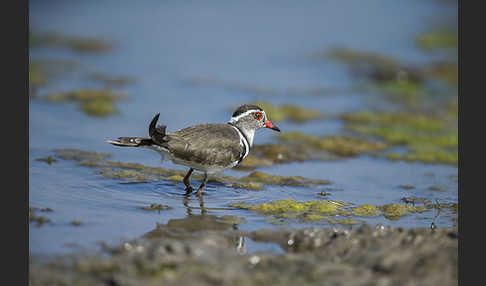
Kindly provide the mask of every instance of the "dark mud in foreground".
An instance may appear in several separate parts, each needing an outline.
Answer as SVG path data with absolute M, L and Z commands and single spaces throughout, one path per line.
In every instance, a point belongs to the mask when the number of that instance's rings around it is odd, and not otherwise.
M 31 285 L 296 285 L 302 283 L 312 285 L 457 285 L 458 234 L 456 229 L 444 228 L 433 229 L 427 228 L 408 229 L 364 225 L 354 230 L 308 228 L 296 230 L 259 230 L 245 233 L 236 229 L 236 222 L 225 217 L 204 215 L 172 220 L 165 225 L 161 225 L 141 238 L 114 247 L 104 246 L 104 252 L 90 254 L 83 252 L 67 256 L 50 257 L 46 260 L 31 256 L 29 279 Z M 247 253 L 245 245 L 246 240 L 277 244 L 283 249 L 283 254 L 269 253 Z

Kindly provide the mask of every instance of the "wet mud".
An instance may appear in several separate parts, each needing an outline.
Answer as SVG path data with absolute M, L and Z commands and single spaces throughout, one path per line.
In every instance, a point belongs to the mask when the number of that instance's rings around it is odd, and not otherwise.
M 236 219 L 207 215 L 200 215 L 170 221 L 166 224 L 159 224 L 155 229 L 138 239 L 115 245 L 104 245 L 101 253 L 76 253 L 45 260 L 30 257 L 29 285 L 260 285 L 294 285 L 298 284 L 313 285 L 457 285 L 458 239 L 457 230 L 446 228 L 429 228 L 405 229 L 366 224 L 353 229 L 335 228 L 312 228 L 271 230 L 263 229 L 251 232 L 238 231 Z M 251 251 L 245 243 L 250 240 L 256 243 L 269 243 L 280 246 L 281 253 Z

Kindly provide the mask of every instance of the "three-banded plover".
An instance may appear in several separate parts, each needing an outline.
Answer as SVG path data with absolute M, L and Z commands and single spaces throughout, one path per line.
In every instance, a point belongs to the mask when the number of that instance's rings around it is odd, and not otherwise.
M 255 131 L 262 128 L 269 128 L 276 131 L 281 131 L 269 121 L 263 109 L 255 105 L 245 104 L 236 109 L 228 123 L 202 124 L 188 127 L 171 133 L 166 133 L 166 126 L 162 125 L 156 126 L 160 113 L 153 118 L 149 126 L 149 137 L 120 137 L 116 140 L 108 140 L 107 142 L 116 146 L 131 147 L 144 147 L 152 149 L 158 152 L 166 159 L 171 159 L 173 163 L 186 166 L 190 168 L 183 180 L 188 194 L 193 190 L 190 184 L 189 179 L 193 171 L 197 170 L 204 173 L 204 178 L 197 192 L 200 197 L 208 178 L 208 174 L 216 173 L 237 166 L 249 153 L 253 145 Z

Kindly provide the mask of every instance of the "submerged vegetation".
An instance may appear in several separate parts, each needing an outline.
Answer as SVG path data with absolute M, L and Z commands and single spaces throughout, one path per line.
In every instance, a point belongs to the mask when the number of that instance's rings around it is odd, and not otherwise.
M 419 35 L 416 39 L 417 46 L 422 49 L 427 51 L 444 50 L 456 50 L 458 47 L 458 36 L 457 32 L 453 29 L 449 28 L 435 28 L 437 29 L 432 29 Z
M 96 37 L 86 37 L 67 35 L 55 32 L 29 32 L 29 48 L 40 48 L 44 47 L 51 48 L 66 48 L 78 53 L 103 53 L 111 50 L 114 48 L 114 44 L 109 42 L 104 39 Z
M 294 104 L 274 105 L 267 102 L 259 101 L 250 103 L 260 107 L 265 110 L 267 117 L 273 122 L 279 122 L 287 120 L 293 122 L 298 123 L 302 123 L 311 120 L 324 118 L 324 115 L 320 112 L 316 110 L 309 108 L 304 108 Z
M 75 160 L 81 165 L 98 169 L 97 173 L 106 178 L 117 179 L 122 179 L 131 182 L 146 182 L 158 180 L 165 180 L 174 182 L 181 182 L 187 171 L 167 169 L 159 167 L 151 167 L 136 163 L 132 163 L 116 162 L 107 160 L 110 156 L 109 154 L 75 149 L 59 149 L 55 151 L 56 157 L 67 160 Z M 265 185 L 277 185 L 281 186 L 285 185 L 294 186 L 305 187 L 317 185 L 330 184 L 329 180 L 315 179 L 310 179 L 299 176 L 282 176 L 267 174 L 259 171 L 255 171 L 246 176 L 240 178 L 236 178 L 231 176 L 210 176 L 207 182 L 214 182 L 235 188 L 243 188 L 255 190 L 263 189 Z M 203 174 L 192 174 L 192 180 L 202 180 Z
M 341 207 L 345 205 L 344 203 L 336 201 L 326 200 L 319 200 L 303 202 L 299 202 L 289 199 L 283 199 L 281 200 L 271 201 L 267 203 L 248 205 L 243 202 L 235 202 L 228 205 L 232 207 L 254 211 L 262 215 L 270 215 L 276 218 L 297 219 L 306 221 L 313 220 L 320 220 L 330 216 L 337 215 Z
M 276 164 L 284 164 L 294 162 L 301 162 L 309 160 L 315 160 L 319 159 L 324 160 L 338 160 L 340 157 L 334 154 L 327 152 L 322 152 L 315 150 L 304 148 L 298 144 L 291 144 L 269 143 L 268 144 L 254 145 L 250 153 L 235 169 L 244 171 L 257 169 L 255 168 L 270 166 Z M 292 132 L 286 132 L 282 134 L 288 134 Z
M 72 60 L 60 59 L 43 58 L 41 59 L 29 59 L 29 92 L 31 97 L 37 96 L 37 92 L 39 88 L 47 86 L 51 84 L 54 79 L 64 76 L 69 73 L 75 70 L 77 66 L 76 62 Z
M 157 204 L 152 204 L 149 206 L 140 207 L 141 210 L 153 211 L 157 211 L 159 212 L 163 210 L 169 210 L 173 208 L 167 205 Z
M 111 90 L 114 87 L 120 87 L 134 82 L 133 78 L 125 76 L 121 76 L 109 75 L 97 72 L 98 73 L 91 73 L 88 78 L 94 81 L 100 82 L 104 84 L 104 89 L 93 89 L 83 88 L 67 92 L 48 93 L 44 98 L 51 102 L 58 102 L 70 100 L 78 102 L 80 110 L 89 116 L 104 117 L 118 113 L 114 101 L 125 96 Z M 46 48 L 53 49 L 60 48 L 69 49 L 78 53 L 90 53 L 94 54 L 103 53 L 110 51 L 114 48 L 114 44 L 101 38 L 71 36 L 53 32 L 40 33 L 34 32 L 29 32 L 29 48 Z M 37 90 L 48 85 L 54 76 L 62 75 L 74 69 L 75 63 L 69 60 L 49 59 L 36 59 L 30 61 L 29 68 L 29 84 L 30 96 L 33 97 L 37 95 Z
M 106 89 L 81 89 L 79 90 L 75 90 L 68 92 L 61 92 L 49 94 L 44 97 L 49 101 L 58 103 L 59 102 L 73 101 L 78 103 L 80 109 L 88 115 L 92 116 L 103 117 L 118 113 L 114 102 L 120 99 L 126 98 L 126 95 Z
M 49 157 L 35 159 L 38 161 L 44 162 L 48 164 L 49 165 L 50 165 L 55 162 L 56 162 L 58 161 L 51 156 L 47 156 Z
M 413 205 L 405 203 L 393 203 L 377 206 L 366 204 L 352 208 L 349 203 L 332 200 L 316 200 L 301 202 L 289 199 L 280 199 L 282 200 L 271 201 L 267 203 L 256 204 L 250 205 L 244 202 L 238 202 L 230 203 L 228 206 L 253 211 L 264 216 L 270 216 L 279 220 L 275 221 L 271 219 L 266 221 L 279 224 L 286 223 L 280 219 L 288 219 L 302 221 L 318 221 L 325 220 L 329 223 L 336 224 L 354 224 L 363 222 L 354 219 L 353 217 L 373 217 L 382 216 L 389 220 L 397 220 L 407 214 L 411 213 L 424 212 L 434 208 L 438 208 L 438 204 L 432 204 L 427 200 L 421 200 L 415 199 Z
M 403 62 L 392 57 L 373 52 L 363 51 L 345 48 L 336 48 L 325 54 L 326 57 L 342 62 L 347 65 L 350 70 L 352 75 L 365 80 L 364 85 L 368 85 L 370 92 L 376 92 L 383 95 L 389 100 L 410 109 L 424 111 L 433 109 L 438 102 L 440 103 L 448 98 L 457 96 L 458 72 L 457 61 L 437 61 L 427 65 L 421 66 Z M 423 39 L 419 41 L 430 47 L 432 42 L 438 45 L 436 47 L 445 45 L 452 48 L 454 44 L 449 45 L 450 37 L 447 40 L 437 41 Z M 448 87 L 441 87 L 433 83 L 438 80 L 449 85 Z M 451 93 L 451 88 L 455 90 L 455 94 Z
M 284 185 L 303 186 L 307 186 L 319 184 L 330 184 L 330 181 L 326 180 L 309 179 L 299 176 L 284 176 L 272 175 L 257 171 L 255 171 L 248 175 L 239 179 L 239 181 L 243 182 L 252 183 L 259 183 L 273 185 Z
M 412 113 L 370 112 L 345 113 L 342 117 L 346 124 L 346 128 L 357 133 L 377 137 L 385 141 L 388 146 L 399 145 L 407 147 L 407 152 L 403 154 L 392 152 L 387 153 L 386 157 L 393 160 L 401 159 L 412 162 L 417 161 L 428 163 L 434 163 L 457 164 L 458 158 L 458 131 L 457 122 L 445 120 L 436 116 Z
M 389 204 L 386 204 L 380 207 L 380 209 L 385 217 L 386 218 L 390 220 L 396 220 L 400 218 L 404 215 L 408 213 L 418 212 L 422 212 L 428 210 L 423 206 L 417 206 L 417 207 L 406 204 L 393 203 Z
M 279 141 L 298 146 L 297 148 L 306 150 L 327 151 L 339 156 L 349 157 L 358 155 L 386 149 L 387 145 L 381 142 L 367 140 L 356 137 L 337 135 L 326 135 L 324 136 L 308 135 L 298 131 L 286 132 L 279 135 L 277 137 Z
M 134 77 L 123 75 L 115 75 L 99 72 L 94 72 L 90 74 L 89 74 L 88 78 L 93 81 L 99 82 L 105 85 L 106 88 L 122 87 L 127 85 L 134 84 L 136 81 Z
M 48 218 L 44 216 L 39 215 L 36 213 L 40 212 L 47 213 L 45 212 L 50 212 L 54 211 L 50 208 L 45 208 L 29 207 L 29 222 L 32 223 L 36 223 L 36 227 L 40 227 L 47 223 L 51 222 L 51 219 Z

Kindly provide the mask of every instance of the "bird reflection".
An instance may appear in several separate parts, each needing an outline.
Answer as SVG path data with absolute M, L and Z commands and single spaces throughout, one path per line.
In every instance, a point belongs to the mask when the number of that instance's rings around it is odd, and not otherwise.
M 199 208 L 190 206 L 189 204 L 191 201 L 191 195 L 188 191 L 184 196 L 182 202 L 187 211 L 187 218 L 183 219 L 174 219 L 169 221 L 169 226 L 177 221 L 183 221 L 187 222 L 192 221 L 190 224 L 197 222 L 199 226 L 198 229 L 200 228 L 208 230 L 209 229 L 218 229 L 222 230 L 230 228 L 234 230 L 239 230 L 236 223 L 229 224 L 220 217 L 212 215 L 207 214 L 209 210 L 225 210 L 225 208 L 205 208 L 202 196 L 197 196 L 199 203 Z M 230 239 L 234 242 L 235 249 L 238 254 L 243 255 L 247 253 L 246 242 L 245 237 L 241 235 L 236 234 L 234 235 L 230 235 Z M 193 211 L 195 209 L 200 209 L 200 214 L 194 214 Z M 196 218 L 196 221 L 192 220 Z
M 236 250 L 238 254 L 243 255 L 247 253 L 246 242 L 245 237 L 243 236 L 238 236 L 236 237 L 237 241 L 236 246 Z
M 197 208 L 189 206 L 190 198 L 190 192 L 186 192 L 183 199 L 183 204 L 186 208 L 188 216 L 194 215 L 192 213 L 192 209 L 197 209 Z M 202 197 L 203 196 L 197 196 L 198 198 L 200 207 L 199 208 L 201 211 L 201 215 L 203 215 L 207 213 L 207 209 L 204 206 L 204 201 Z

